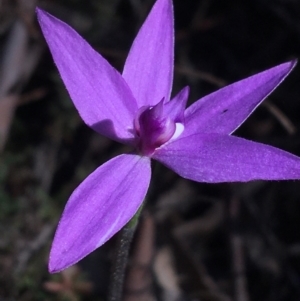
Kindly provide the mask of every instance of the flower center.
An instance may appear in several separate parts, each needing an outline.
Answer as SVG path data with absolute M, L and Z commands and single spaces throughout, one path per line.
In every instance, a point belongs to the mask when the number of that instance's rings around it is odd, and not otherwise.
M 138 147 L 140 152 L 144 155 L 151 155 L 155 150 L 157 148 L 168 141 L 172 138 L 176 130 L 176 125 L 174 121 L 168 116 L 164 115 L 164 104 L 162 99 L 158 104 L 154 106 L 142 107 L 139 111 L 134 121 L 134 125 L 135 129 L 138 139 Z

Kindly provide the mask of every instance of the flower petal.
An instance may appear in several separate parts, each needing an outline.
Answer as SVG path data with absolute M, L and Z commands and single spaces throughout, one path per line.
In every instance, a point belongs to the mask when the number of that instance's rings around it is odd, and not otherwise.
M 184 113 L 189 94 L 189 87 L 187 86 L 181 90 L 174 98 L 166 103 L 165 104 L 164 109 L 164 113 L 165 115 L 170 117 L 174 122 L 179 123 L 183 123 L 184 121 Z
M 133 138 L 133 134 L 130 130 L 133 126 L 133 119 L 137 109 L 137 104 L 128 86 L 120 74 L 99 54 L 77 33 L 68 25 L 40 9 L 37 9 L 38 19 L 54 60 L 71 98 L 85 123 L 101 134 L 121 142 L 124 140 Z
M 189 136 L 189 135 L 203 132 L 210 133 L 230 134 L 238 128 L 264 99 L 280 84 L 296 65 L 296 61 L 292 61 L 280 65 L 225 87 L 199 100 L 190 106 L 185 112 L 186 122 L 184 135 Z
M 153 157 L 183 177 L 200 182 L 218 183 L 219 182 L 242 182 L 254 180 L 277 180 L 300 179 L 300 158 L 289 153 L 273 147 L 236 137 L 219 134 L 197 134 L 187 137 L 178 139 L 156 150 Z
M 136 100 L 137 100 L 139 107 L 146 105 L 155 105 L 163 98 L 169 101 L 172 84 L 173 75 L 174 53 L 173 10 L 171 0 L 157 0 L 135 39 L 131 48 L 124 67 L 123 76 L 130 87 Z
M 103 244 L 108 240 L 126 224 L 131 219 L 138 209 L 145 197 L 149 184 L 151 175 L 150 162 L 149 158 L 136 155 L 120 155 L 102 165 L 86 178 L 72 194 L 66 206 L 58 226 L 55 236 L 50 255 L 49 268 L 50 272 L 57 272 L 74 264 Z

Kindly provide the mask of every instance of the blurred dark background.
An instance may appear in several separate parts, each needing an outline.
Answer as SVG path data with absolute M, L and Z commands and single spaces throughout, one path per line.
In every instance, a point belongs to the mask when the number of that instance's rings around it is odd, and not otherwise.
M 115 242 L 115 238 L 74 267 L 60 274 L 50 275 L 47 270 L 47 262 L 54 231 L 64 206 L 72 190 L 95 168 L 122 151 L 124 147 L 98 135 L 83 124 L 72 104 L 57 72 L 36 20 L 34 9 L 39 6 L 71 25 L 86 39 L 114 66 L 121 71 L 130 46 L 139 28 L 153 4 L 154 0 L 0 0 L 0 263 L 0 301 L 21 300 L 106 300 L 109 269 Z M 300 301 L 300 181 L 235 183 L 212 185 L 196 183 L 182 179 L 156 162 L 150 192 L 133 246 L 125 288 L 127 301 L 142 300 L 178 301 L 182 300 L 215 301 Z M 175 71 L 173 95 L 186 85 L 191 87 L 190 103 L 225 85 L 286 61 L 300 57 L 300 2 L 296 0 L 174 0 L 175 24 Z M 296 67 L 290 76 L 255 112 L 234 135 L 273 145 L 300 156 L 300 67 Z

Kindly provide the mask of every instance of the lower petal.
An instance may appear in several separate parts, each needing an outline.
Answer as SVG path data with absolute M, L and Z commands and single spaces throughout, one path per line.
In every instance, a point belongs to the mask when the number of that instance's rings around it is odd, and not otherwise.
M 200 182 L 216 183 L 221 182 L 244 182 L 254 180 L 277 180 L 300 179 L 300 158 L 287 152 L 274 147 L 236 137 L 219 134 L 197 134 L 188 137 L 180 138 L 156 150 L 152 158 L 156 159 L 183 177 L 189 179 Z
M 130 220 L 137 211 L 145 197 L 149 185 L 151 174 L 150 159 L 146 157 L 141 157 L 137 155 L 120 155 L 102 165 L 86 178 L 72 194 L 66 206 L 58 226 L 52 246 L 50 255 L 49 268 L 50 272 L 57 272 L 74 264 L 110 239 L 116 233 Z

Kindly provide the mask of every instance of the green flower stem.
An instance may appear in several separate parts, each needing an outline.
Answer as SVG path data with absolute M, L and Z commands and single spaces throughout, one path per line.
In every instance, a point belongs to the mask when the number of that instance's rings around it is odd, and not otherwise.
M 111 275 L 109 291 L 108 296 L 108 301 L 122 301 L 123 285 L 128 258 L 131 243 L 137 226 L 140 214 L 142 210 L 143 205 L 141 205 L 138 211 L 128 223 L 118 234 L 116 249 L 111 271 Z

